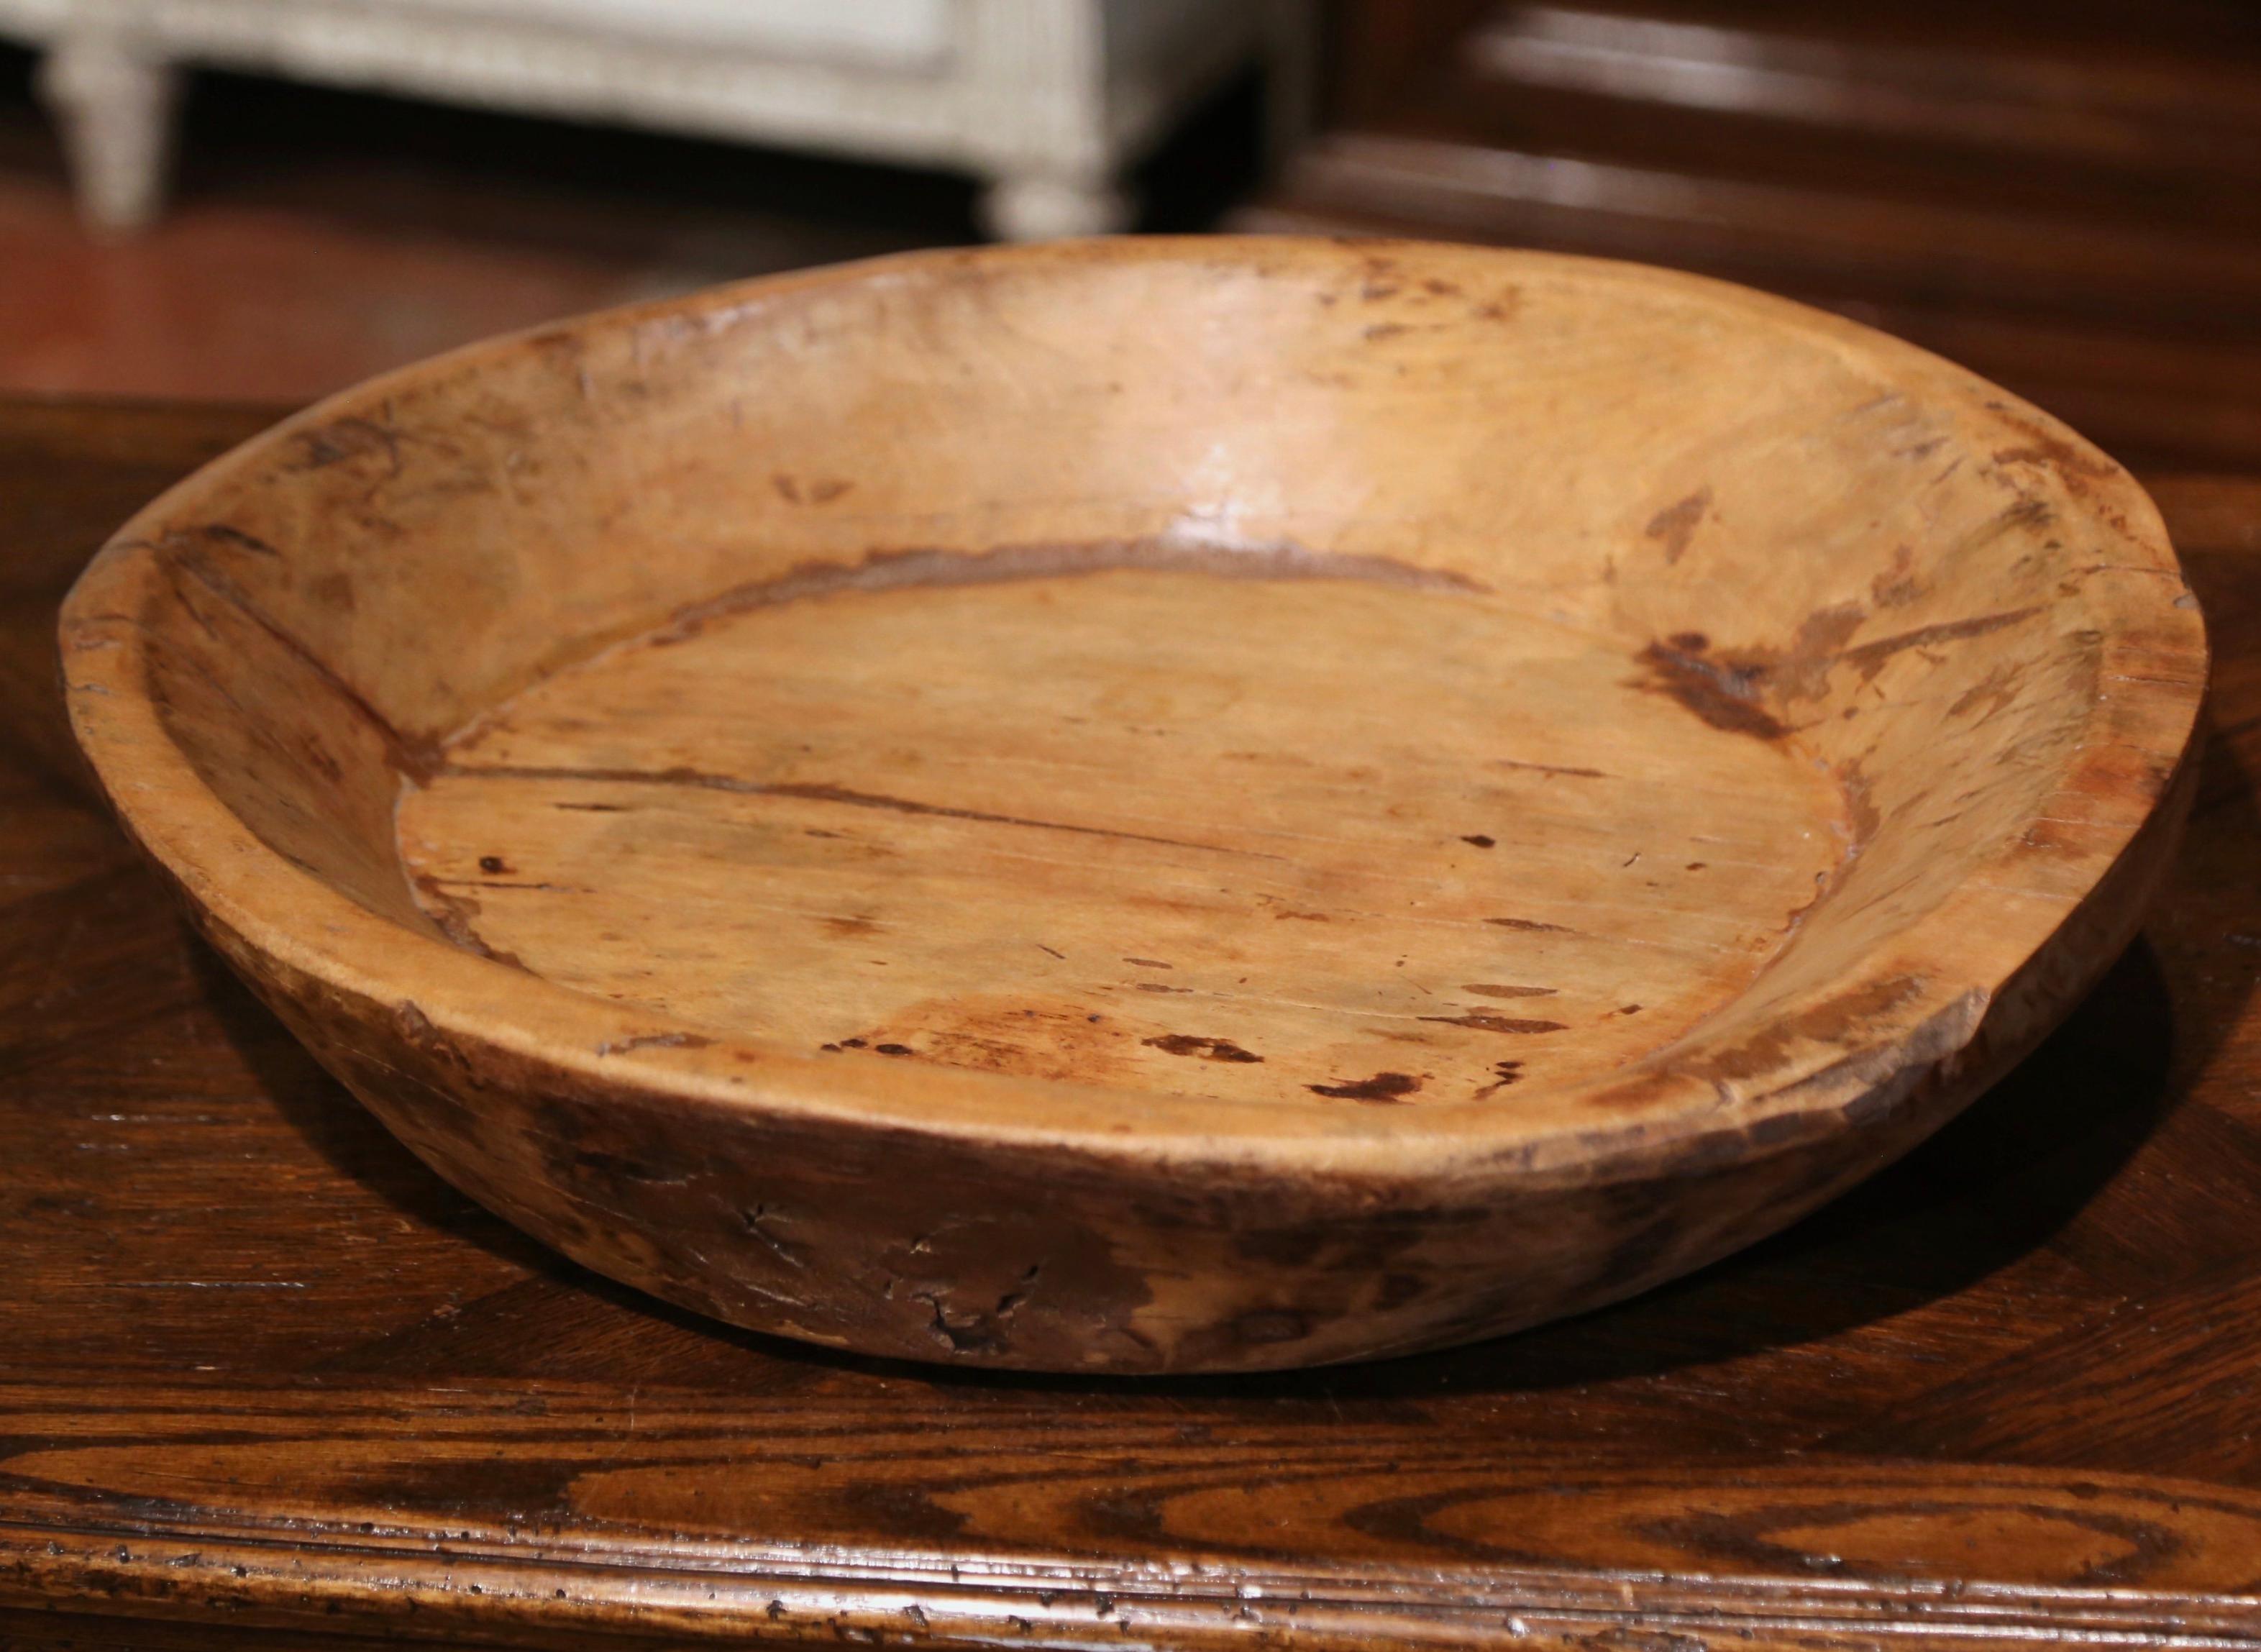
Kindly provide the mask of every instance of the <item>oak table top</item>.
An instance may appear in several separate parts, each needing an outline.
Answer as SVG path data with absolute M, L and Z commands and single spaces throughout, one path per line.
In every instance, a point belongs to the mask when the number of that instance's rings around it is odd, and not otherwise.
M 54 604 L 99 539 L 168 481 L 267 422 L 270 411 L 0 401 L 0 1645 L 678 1644 L 718 1638 L 1080 1646 L 1485 1642 L 1668 1648 L 2085 1638 L 2217 1645 L 2261 1637 L 2261 808 L 2246 771 L 2261 758 L 2261 481 L 2151 477 L 2207 614 L 2216 653 L 2210 742 L 2186 849 L 2146 932 L 2064 1029 L 1996 1090 L 1902 1164 L 1776 1240 L 1634 1303 L 1514 1338 L 1421 1359 L 1273 1376 L 1116 1383 L 944 1372 L 833 1354 L 700 1322 L 578 1271 L 463 1200 L 395 1144 L 200 947 L 96 801 L 61 723 L 51 629 Z

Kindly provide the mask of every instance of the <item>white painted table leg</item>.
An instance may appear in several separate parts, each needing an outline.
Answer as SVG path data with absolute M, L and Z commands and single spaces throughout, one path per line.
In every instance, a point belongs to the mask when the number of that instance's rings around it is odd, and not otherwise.
M 137 49 L 132 41 L 107 32 L 66 35 L 49 50 L 39 69 L 39 90 L 60 125 L 82 215 L 90 226 L 106 232 L 130 232 L 152 223 L 162 210 L 170 158 L 179 71 L 172 65 Z
M 1135 202 L 1112 179 L 1030 169 L 1001 175 L 990 183 L 981 201 L 982 225 L 994 236 L 1001 241 L 1026 241 L 1118 233 L 1129 227 L 1135 216 Z

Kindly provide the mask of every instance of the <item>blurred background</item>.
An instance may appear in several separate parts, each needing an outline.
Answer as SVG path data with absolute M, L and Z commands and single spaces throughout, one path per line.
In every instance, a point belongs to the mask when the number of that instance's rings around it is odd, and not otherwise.
M 2261 470 L 2261 9 L 2244 0 L 1920 0 L 1858 8 L 1818 0 L 0 0 L 0 390 L 294 403 L 449 345 L 561 314 L 764 272 L 922 245 L 1127 227 L 1412 234 L 1563 249 L 1676 264 L 1781 291 L 1906 335 L 2029 396 L 2138 468 Z

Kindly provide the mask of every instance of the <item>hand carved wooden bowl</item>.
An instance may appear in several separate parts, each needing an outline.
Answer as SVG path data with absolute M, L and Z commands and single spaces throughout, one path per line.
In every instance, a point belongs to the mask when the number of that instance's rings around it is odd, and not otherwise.
M 336 1075 L 445 1178 L 592 1268 L 736 1324 L 885 1355 L 1073 1371 L 1227 1370 L 1352 1360 L 1486 1336 L 1637 1293 L 1778 1228 L 1911 1146 L 2030 1046 L 2128 940 L 2184 812 L 2205 663 L 2201 624 L 2150 503 L 2120 469 L 2054 420 L 1954 367 L 1846 321 L 1722 284 L 1637 267 L 1437 246 L 1213 240 L 938 253 L 771 280 L 480 346 L 348 391 L 234 453 L 153 505 L 90 568 L 64 619 L 71 710 L 105 787 L 219 950 Z

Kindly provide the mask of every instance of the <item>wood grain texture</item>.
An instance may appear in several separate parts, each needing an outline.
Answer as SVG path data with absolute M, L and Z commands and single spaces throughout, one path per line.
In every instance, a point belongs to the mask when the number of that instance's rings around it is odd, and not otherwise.
M 1443 1354 L 1292 1374 L 1125 1383 L 937 1370 L 831 1354 L 664 1309 L 527 1242 L 410 1158 L 191 937 L 91 798 L 43 766 L 25 734 L 61 717 L 56 674 L 28 666 L 0 686 L 0 1233 L 11 1259 L 0 1362 L 0 1641 L 36 1648 L 591 1644 L 634 1648 L 758 1639 L 945 1645 L 1507 1645 L 1688 1652 L 1913 1644 L 2243 1645 L 2261 1639 L 2261 1548 L 2245 1388 L 2261 1201 L 2254 736 L 2261 722 L 2261 578 L 2250 480 L 2182 475 L 2154 482 L 2218 643 L 2198 810 L 2144 936 L 2040 1051 L 1910 1157 L 1788 1232 L 1669 1287 L 1601 1312 Z M 223 412 L 0 406 L 8 622 L 43 636 L 65 581 L 136 496 L 268 420 Z
M 1301 578 L 1245 597 L 1208 572 L 1123 568 L 1091 575 L 766 605 L 677 639 L 629 645 L 536 686 L 472 727 L 397 813 L 402 861 L 431 910 L 551 980 L 711 1029 L 755 1029 L 804 1051 L 872 1051 L 958 1067 L 1298 1107 L 1353 1100 L 1417 1107 L 1603 1075 L 1667 1042 L 1751 984 L 1841 858 L 1851 831 L 1841 789 L 1796 751 L 1702 723 L 1670 696 L 1629 688 L 1623 650 L 1564 641 L 1560 627 L 1440 590 Z
M 868 1353 L 1053 1370 L 1267 1369 L 1465 1341 L 1630 1296 L 1767 1234 L 1920 1140 L 2046 1031 L 2126 943 L 2186 808 L 2205 650 L 2197 611 L 2142 491 L 2071 433 L 1943 363 L 1814 312 L 1665 272 L 1461 248 L 1211 240 L 924 255 L 771 281 L 500 342 L 354 391 L 248 446 L 137 517 L 86 575 L 64 616 L 73 718 L 110 795 L 231 964 L 420 1156 L 495 1210 L 599 1271 L 733 1323 Z

